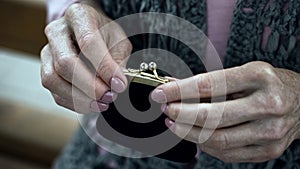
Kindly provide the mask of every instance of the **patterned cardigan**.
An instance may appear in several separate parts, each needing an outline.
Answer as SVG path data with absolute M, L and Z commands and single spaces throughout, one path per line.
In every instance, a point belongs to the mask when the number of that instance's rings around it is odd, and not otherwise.
M 241 65 L 245 63 L 258 60 L 267 62 L 276 67 L 289 69 L 300 73 L 300 0 L 278 0 L 274 1 L 266 0 L 238 0 L 234 12 L 230 34 L 227 44 L 227 48 L 224 65 L 225 68 Z M 53 168 L 64 169 L 86 168 L 84 169 L 113 168 L 132 169 L 139 168 L 144 169 L 170 168 L 174 169 L 181 168 L 214 169 L 271 169 L 275 168 L 286 169 L 300 168 L 300 141 L 295 140 L 280 158 L 262 163 L 243 163 L 227 164 L 207 154 L 202 153 L 197 160 L 187 164 L 180 164 L 159 159 L 154 157 L 150 158 L 136 159 L 121 157 L 108 153 L 104 155 L 99 154 L 96 144 L 92 142 L 82 129 L 80 128 L 72 140 L 58 159 Z M 206 32 L 206 4 L 204 0 L 118 0 L 101 0 L 99 3 L 109 17 L 115 19 L 129 14 L 141 12 L 158 12 L 169 13 L 183 18 L 191 22 L 204 32 Z M 200 73 L 205 71 L 203 65 L 193 52 L 185 46 L 177 41 L 168 37 L 163 37 L 158 35 L 140 36 L 129 39 L 133 42 L 134 51 L 145 48 L 159 48 L 167 50 L 174 53 L 182 58 L 189 66 L 194 74 Z M 264 39 L 262 35 L 268 31 L 268 38 Z

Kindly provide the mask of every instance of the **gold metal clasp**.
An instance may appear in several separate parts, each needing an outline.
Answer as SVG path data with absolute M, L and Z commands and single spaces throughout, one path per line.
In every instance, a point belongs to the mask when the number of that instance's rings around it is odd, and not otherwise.
M 132 78 L 131 81 L 134 82 L 157 87 L 156 86 L 169 82 L 169 80 L 168 79 L 164 77 L 158 76 L 156 69 L 157 69 L 157 66 L 155 62 L 151 62 L 148 64 L 144 62 L 140 64 L 140 69 L 133 69 L 129 68 L 125 70 L 124 69 L 124 74 L 130 78 Z M 151 73 L 147 73 L 150 71 L 151 71 Z

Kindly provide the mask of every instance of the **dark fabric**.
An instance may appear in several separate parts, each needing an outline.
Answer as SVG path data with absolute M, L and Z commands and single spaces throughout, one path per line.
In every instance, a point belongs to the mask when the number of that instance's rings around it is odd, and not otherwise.
M 141 12 L 158 12 L 172 14 L 187 20 L 198 27 L 204 32 L 206 32 L 206 16 L 205 18 L 206 10 L 206 4 L 205 0 L 162 0 L 117 0 L 112 2 L 111 0 L 100 0 L 100 5 L 102 8 L 111 19 L 116 19 L 129 14 Z M 166 50 L 175 54 L 185 62 L 190 68 L 193 73 L 197 74 L 205 71 L 203 64 L 197 55 L 190 49 L 184 44 L 175 39 L 170 38 L 165 36 L 149 34 L 147 35 L 134 37 L 130 38 L 134 48 L 133 52 L 134 51 L 147 48 L 158 48 Z M 144 21 L 149 24 L 147 29 L 159 29 L 156 25 L 162 20 L 154 20 L 157 18 L 149 18 L 149 21 Z M 181 69 L 175 66 L 174 71 Z M 205 46 L 200 46 L 205 52 Z M 193 37 L 189 37 L 191 42 Z M 145 57 L 144 60 L 148 60 Z M 197 40 L 194 41 L 198 42 Z
M 238 0 L 237 7 L 234 12 L 234 16 L 227 48 L 227 54 L 225 58 L 225 67 L 231 67 L 241 65 L 248 62 L 258 60 L 267 62 L 276 67 L 284 68 L 299 72 L 300 72 L 300 41 L 296 39 L 300 37 L 300 0 L 281 0 L 271 1 L 267 6 L 268 0 Z M 262 48 L 262 35 L 265 28 L 271 29 L 272 31 L 269 37 L 265 49 Z M 245 8 L 253 9 L 253 12 L 245 12 Z
M 300 42 L 296 39 L 300 37 L 300 0 L 238 0 L 232 24 L 225 61 L 225 68 L 241 65 L 248 62 L 260 60 L 265 61 L 275 66 L 289 69 L 300 73 Z M 156 158 L 135 159 L 120 157 L 111 154 L 101 155 L 97 154 L 96 146 L 87 136 L 82 129 L 80 129 L 55 164 L 54 168 L 64 169 L 83 168 L 88 169 L 109 168 L 108 164 L 112 161 L 116 162 L 116 168 L 129 169 L 141 168 L 144 169 L 160 169 L 168 168 L 173 169 L 188 168 L 195 164 L 180 164 L 167 161 Z M 101 0 L 100 5 L 110 18 L 115 19 L 128 14 L 140 12 L 161 12 L 173 14 L 188 20 L 206 33 L 205 12 L 206 9 L 205 0 L 113 0 Z M 249 163 L 227 164 L 205 153 L 201 154 L 195 168 L 200 169 L 293 169 L 300 168 L 300 141 L 296 140 L 292 144 L 284 153 L 280 158 L 263 163 Z M 150 35 L 146 36 L 139 36 L 131 38 L 135 50 L 151 47 L 156 47 L 168 50 L 181 57 L 190 67 L 194 74 L 202 72 L 205 72 L 203 65 L 194 53 L 185 46 L 179 42 L 170 38 L 157 35 Z M 265 29 L 271 29 L 271 33 L 268 40 L 266 48 L 262 47 L 262 36 Z M 246 8 L 251 10 L 243 10 Z
M 134 159 L 121 157 L 108 153 L 104 155 L 98 153 L 96 144 L 86 135 L 82 128 L 79 128 L 76 134 L 74 137 L 62 153 L 62 154 L 56 162 L 53 167 L 55 169 L 112 169 L 112 167 L 120 169 L 187 169 L 194 165 L 195 161 L 188 164 L 177 163 L 168 161 L 153 157 L 154 158 Z M 203 153 L 199 156 L 200 158 L 196 163 L 195 169 L 300 169 L 300 141 L 298 140 L 292 143 L 292 144 L 284 153 L 280 158 L 263 163 L 256 163 L 227 164 L 207 154 Z M 112 162 L 116 162 L 116 165 L 109 166 Z
M 195 164 L 195 162 L 191 162 L 190 164 L 171 162 L 166 160 L 162 160 L 158 158 L 154 157 L 150 158 L 137 159 L 121 157 L 110 153 L 106 153 L 105 155 L 101 155 L 97 150 L 97 146 L 87 135 L 84 130 L 80 127 L 69 144 L 67 146 L 62 153 L 62 154 L 54 164 L 53 167 L 55 169 L 117 169 L 177 169 L 188 169 L 190 166 Z
M 195 168 L 198 169 L 299 169 L 300 167 L 300 141 L 296 139 L 284 153 L 280 158 L 266 162 L 262 163 L 243 163 L 227 164 L 207 154 L 202 154 L 200 155 L 200 159 Z

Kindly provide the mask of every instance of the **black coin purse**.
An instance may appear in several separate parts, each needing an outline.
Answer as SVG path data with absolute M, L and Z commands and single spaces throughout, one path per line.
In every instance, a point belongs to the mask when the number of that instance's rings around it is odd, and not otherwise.
M 138 148 L 137 143 L 127 140 L 128 137 L 145 139 L 156 136 L 168 130 L 165 124 L 165 120 L 167 117 L 161 110 L 161 105 L 152 101 L 149 97 L 150 93 L 159 85 L 168 82 L 168 79 L 159 76 L 156 70 L 156 64 L 152 61 L 150 64 L 142 63 L 139 70 L 133 69 L 127 69 L 124 73 L 129 79 L 130 84 L 127 90 L 123 93 L 118 95 L 118 99 L 114 103 L 110 104 L 109 109 L 106 111 L 101 113 L 102 117 L 99 116 L 97 122 L 97 129 L 100 134 L 107 139 L 129 148 L 131 148 L 146 154 L 153 155 L 150 153 Z M 166 151 L 154 155 L 157 157 L 176 162 L 186 163 L 191 161 L 195 156 L 197 152 L 196 144 L 182 139 L 169 131 L 171 133 L 167 140 L 177 140 L 177 144 L 176 144 Z M 117 136 L 108 131 L 103 124 L 103 119 L 107 122 L 111 128 L 121 134 Z M 127 115 L 135 115 L 141 117 L 145 117 L 143 122 L 135 121 L 125 117 Z M 160 145 L 164 140 L 155 139 L 155 142 L 150 145 L 145 144 L 145 146 L 156 146 Z M 151 117 L 149 116 L 150 120 L 147 122 L 148 115 L 154 115 Z M 129 106 L 133 108 L 125 108 Z M 155 118 L 151 121 L 154 116 Z

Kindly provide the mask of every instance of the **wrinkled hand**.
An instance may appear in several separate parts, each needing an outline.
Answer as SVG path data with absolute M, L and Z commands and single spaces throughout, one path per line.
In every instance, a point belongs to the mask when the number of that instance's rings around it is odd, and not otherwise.
M 122 92 L 126 89 L 127 83 L 126 77 L 122 72 L 122 66 L 124 68 L 132 49 L 131 44 L 122 30 L 117 24 L 110 24 L 110 26 L 103 26 L 111 20 L 95 9 L 91 6 L 84 4 L 77 3 L 70 6 L 66 11 L 63 17 L 50 23 L 45 29 L 45 33 L 50 43 L 45 46 L 41 52 L 41 58 L 42 64 L 41 73 L 43 86 L 50 90 L 57 104 L 80 113 L 97 112 L 108 110 L 108 104 L 116 98 L 116 93 Z
M 268 64 L 263 62 L 251 62 L 242 66 L 198 75 L 184 80 L 178 80 L 159 86 L 151 95 L 153 100 L 161 103 L 168 102 L 162 106 L 163 111 L 170 117 L 166 121 L 166 125 L 177 135 L 188 140 L 199 144 L 201 150 L 218 158 L 226 162 L 261 162 L 273 159 L 278 158 L 294 140 L 299 138 L 300 116 L 300 75 L 294 72 L 288 70 L 275 68 Z M 194 102 L 192 103 L 184 103 L 185 99 L 206 98 L 212 98 L 212 92 L 214 97 L 228 96 L 229 100 L 209 103 Z M 217 82 L 223 75 L 226 79 L 227 91 L 222 89 L 219 84 L 223 82 Z M 208 138 L 205 142 L 201 142 L 200 133 L 202 137 Z M 192 87 L 195 83 L 197 87 Z M 213 123 L 220 122 L 216 125 Z

